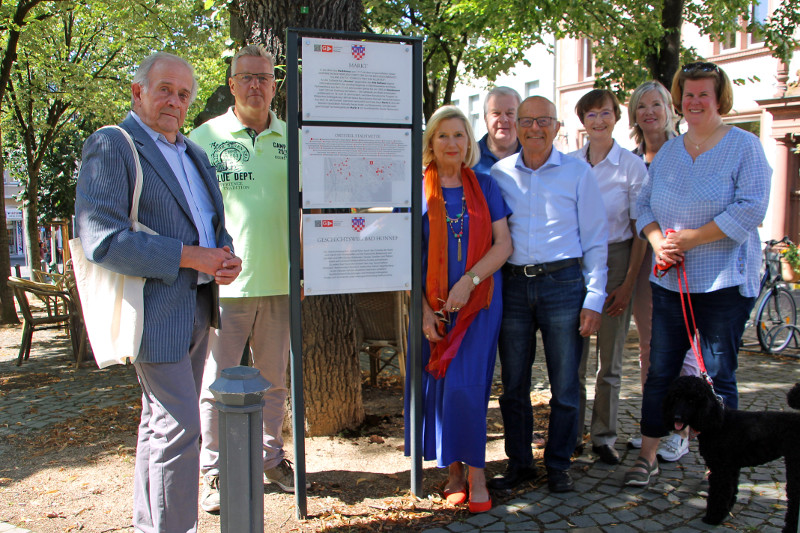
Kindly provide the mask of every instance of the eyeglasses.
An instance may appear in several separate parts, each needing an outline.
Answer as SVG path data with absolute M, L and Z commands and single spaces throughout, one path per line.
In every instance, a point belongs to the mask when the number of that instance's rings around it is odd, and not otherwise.
M 518 117 L 518 123 L 521 127 L 526 128 L 531 127 L 535 120 L 540 128 L 546 128 L 552 125 L 553 121 L 557 121 L 556 117 L 543 116 L 541 117 Z
M 275 78 L 274 74 L 270 73 L 238 73 L 231 76 L 236 79 L 241 83 L 245 85 L 249 84 L 255 79 L 257 79 L 259 83 L 267 83 L 271 82 Z
M 719 68 L 716 64 L 708 62 L 695 62 L 686 64 L 682 68 L 683 73 L 689 73 L 697 71 L 708 72 L 719 72 Z
M 584 120 L 595 120 L 599 118 L 603 120 L 608 120 L 614 117 L 614 113 L 610 111 L 603 111 L 599 113 L 593 112 L 589 112 L 584 114 Z
M 439 321 L 445 324 L 450 324 L 450 319 L 448 311 L 443 308 L 439 310 L 433 312 Z M 440 298 L 436 298 L 443 306 L 447 301 Z

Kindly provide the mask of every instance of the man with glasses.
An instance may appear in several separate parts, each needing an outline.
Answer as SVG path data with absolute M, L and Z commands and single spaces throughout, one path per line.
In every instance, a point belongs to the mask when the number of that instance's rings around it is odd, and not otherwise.
M 484 118 L 488 133 L 478 141 L 480 152 L 480 160 L 472 169 L 477 173 L 489 174 L 492 166 L 500 160 L 520 151 L 520 145 L 517 137 L 516 124 L 516 115 L 521 99 L 517 91 L 509 87 L 501 86 L 493 88 L 487 95 L 484 104 Z
M 544 455 L 551 492 L 573 491 L 574 485 L 568 471 L 578 432 L 579 381 L 578 374 L 584 338 L 598 330 L 605 296 L 607 247 L 607 226 L 605 209 L 591 167 L 585 162 L 566 156 L 552 146 L 560 126 L 553 103 L 543 97 L 530 97 L 522 102 L 518 110 L 517 132 L 523 151 L 499 161 L 490 171 L 513 213 L 508 219 L 514 251 L 503 269 L 503 315 L 499 343 L 503 389 L 500 405 L 504 423 L 505 450 L 509 459 L 506 472 L 490 481 L 489 488 L 508 490 L 536 476 L 532 453 L 533 417 L 530 395 L 532 366 L 536 348 L 536 329 L 541 331 L 551 390 L 549 433 Z
M 271 386 L 264 396 L 263 419 L 263 462 L 265 481 L 277 484 L 283 491 L 294 492 L 294 473 L 291 464 L 284 456 L 282 430 L 287 393 L 286 374 L 289 353 L 288 246 L 288 176 L 286 126 L 270 108 L 276 88 L 273 57 L 261 46 L 251 45 L 239 51 L 233 58 L 229 86 L 235 102 L 228 112 L 199 126 L 190 137 L 204 148 L 216 169 L 231 234 L 243 261 L 243 270 L 237 281 L 220 292 L 220 307 L 223 329 L 212 331 L 200 403 L 202 430 L 201 469 L 205 483 L 201 506 L 206 512 L 219 511 L 218 473 L 219 445 L 218 414 L 213 405 L 213 397 L 208 388 L 221 374 L 223 369 L 238 365 L 249 339 L 249 357 Z

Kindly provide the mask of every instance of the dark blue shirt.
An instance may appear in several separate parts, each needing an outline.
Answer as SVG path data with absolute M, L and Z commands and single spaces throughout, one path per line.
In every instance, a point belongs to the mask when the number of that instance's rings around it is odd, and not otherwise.
M 477 174 L 482 173 L 488 175 L 490 174 L 490 170 L 493 165 L 499 161 L 499 160 L 490 150 L 487 145 L 488 133 L 478 141 L 480 153 L 480 160 L 476 165 L 472 167 L 473 171 Z M 515 152 L 516 153 L 520 152 L 521 146 L 517 140 L 517 146 Z

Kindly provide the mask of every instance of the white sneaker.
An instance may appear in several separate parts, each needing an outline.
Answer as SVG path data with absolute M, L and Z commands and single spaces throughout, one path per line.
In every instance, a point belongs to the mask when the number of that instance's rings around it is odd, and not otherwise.
M 674 433 L 661 443 L 657 451 L 657 455 L 660 460 L 667 462 L 675 462 L 688 453 L 689 447 L 689 440 L 676 433 Z
M 641 449 L 642 445 L 642 435 L 640 434 L 636 436 L 631 438 L 630 439 L 627 444 L 628 448 L 633 449 Z
M 295 492 L 294 479 L 294 472 L 291 461 L 283 458 L 280 463 L 273 468 L 264 471 L 264 479 L 265 483 L 273 483 L 279 486 L 285 492 Z M 306 489 L 310 489 L 310 483 L 306 481 Z

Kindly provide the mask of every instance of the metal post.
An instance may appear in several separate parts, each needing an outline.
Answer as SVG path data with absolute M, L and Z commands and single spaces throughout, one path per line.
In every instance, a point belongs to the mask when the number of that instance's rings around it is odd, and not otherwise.
M 216 401 L 214 407 L 220 411 L 219 422 L 220 450 L 219 464 L 220 474 L 220 533 L 264 533 L 264 504 L 262 444 L 263 426 L 262 419 L 263 395 L 272 385 L 262 377 L 257 369 L 244 366 L 223 369 L 221 376 L 209 388 Z

